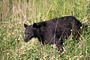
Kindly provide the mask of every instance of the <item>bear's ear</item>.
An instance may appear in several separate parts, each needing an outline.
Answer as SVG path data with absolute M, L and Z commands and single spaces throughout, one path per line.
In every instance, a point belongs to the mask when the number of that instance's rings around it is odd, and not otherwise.
M 35 22 L 33 25 L 34 28 L 37 28 L 38 26 Z
M 26 24 L 24 24 L 25 29 L 28 25 Z

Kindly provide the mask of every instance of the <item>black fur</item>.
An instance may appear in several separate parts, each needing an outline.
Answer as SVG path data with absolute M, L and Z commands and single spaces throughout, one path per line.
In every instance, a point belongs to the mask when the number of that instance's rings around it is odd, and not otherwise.
M 51 20 L 41 22 L 35 23 L 31 25 L 27 26 L 28 25 L 24 24 L 25 28 L 26 28 L 25 31 L 24 41 L 26 42 L 30 40 L 31 38 L 35 37 L 39 39 L 39 41 L 43 43 L 44 44 L 54 44 L 54 42 L 59 49 L 61 48 L 63 44 L 63 40 L 69 37 L 71 33 L 71 29 L 74 37 L 81 35 L 79 34 L 79 30 L 82 25 L 75 17 L 71 16 L 66 16 L 64 17 L 51 19 Z

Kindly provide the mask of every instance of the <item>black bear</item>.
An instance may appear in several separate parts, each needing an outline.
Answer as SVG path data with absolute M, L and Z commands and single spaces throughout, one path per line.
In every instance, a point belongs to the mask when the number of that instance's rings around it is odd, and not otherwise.
M 79 33 L 80 31 L 79 32 L 80 28 L 82 25 L 75 17 L 71 16 L 63 16 L 65 17 L 50 19 L 52 20 L 44 21 L 36 23 L 33 24 L 28 26 L 29 25 L 24 24 L 25 29 L 26 27 L 24 34 L 25 34 L 24 39 L 25 42 L 28 42 L 31 38 L 35 37 L 39 39 L 40 42 L 42 42 L 42 44 L 56 44 L 56 45 L 59 49 L 62 48 L 63 43 L 64 39 L 67 39 L 70 35 L 72 31 L 72 35 L 75 37 L 77 37 L 81 34 Z

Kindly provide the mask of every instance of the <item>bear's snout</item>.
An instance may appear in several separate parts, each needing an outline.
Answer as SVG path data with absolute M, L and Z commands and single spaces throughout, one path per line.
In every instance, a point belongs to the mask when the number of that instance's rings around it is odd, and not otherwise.
M 24 38 L 24 41 L 27 42 L 28 42 L 28 40 Z
M 28 40 L 28 35 L 26 33 L 24 36 L 24 41 L 27 42 L 28 42 L 29 38 Z

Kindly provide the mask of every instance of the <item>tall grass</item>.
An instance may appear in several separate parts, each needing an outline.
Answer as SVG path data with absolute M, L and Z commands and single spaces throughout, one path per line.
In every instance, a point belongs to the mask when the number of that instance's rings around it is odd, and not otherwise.
M 0 60 L 90 60 L 90 0 L 0 0 Z M 56 47 L 55 46 L 55 45 L 52 46 L 47 44 L 43 46 L 38 40 L 34 38 L 27 43 L 26 44 L 23 40 L 24 36 L 24 23 L 28 24 L 34 24 L 32 23 L 48 20 L 57 17 L 67 16 L 68 15 L 75 16 L 78 20 L 84 24 L 87 24 L 88 26 L 88 27 L 83 33 L 80 38 L 78 43 L 75 43 L 71 35 L 68 40 L 65 40 L 63 48 L 64 48 L 64 51 L 61 53 L 58 52 Z

